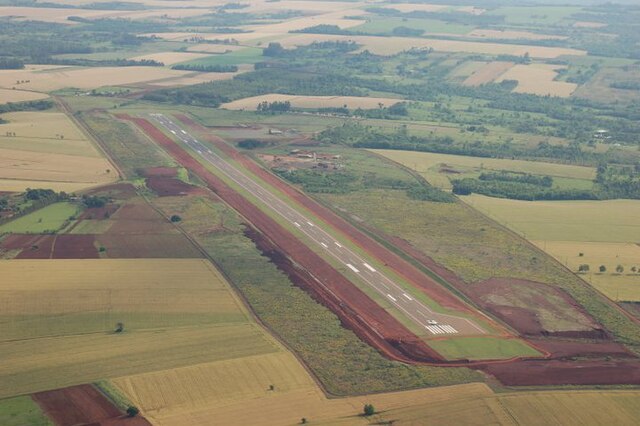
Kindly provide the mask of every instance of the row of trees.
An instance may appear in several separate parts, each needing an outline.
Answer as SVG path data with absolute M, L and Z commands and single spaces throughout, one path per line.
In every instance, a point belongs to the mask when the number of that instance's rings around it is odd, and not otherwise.
M 577 271 L 580 273 L 586 273 L 590 272 L 590 264 L 579 264 Z M 620 274 L 624 273 L 625 269 L 624 266 L 620 264 L 616 266 L 615 271 L 616 273 Z M 634 274 L 640 273 L 640 266 L 632 266 L 629 271 Z M 597 268 L 599 273 L 603 273 L 607 272 L 607 268 L 605 265 L 601 265 Z

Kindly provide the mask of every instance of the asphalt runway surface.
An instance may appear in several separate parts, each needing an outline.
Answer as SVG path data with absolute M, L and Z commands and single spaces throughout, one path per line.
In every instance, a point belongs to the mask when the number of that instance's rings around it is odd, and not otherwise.
M 151 114 L 151 117 L 178 139 L 189 147 L 205 160 L 242 188 L 250 193 L 262 203 L 294 226 L 303 233 L 320 248 L 336 259 L 348 269 L 349 273 L 345 274 L 352 282 L 354 277 L 373 289 L 409 319 L 434 336 L 462 334 L 485 334 L 485 331 L 469 319 L 435 312 L 407 292 L 392 280 L 378 270 L 368 261 L 345 246 L 345 244 L 329 234 L 319 226 L 238 169 L 230 164 L 217 154 L 163 114 Z

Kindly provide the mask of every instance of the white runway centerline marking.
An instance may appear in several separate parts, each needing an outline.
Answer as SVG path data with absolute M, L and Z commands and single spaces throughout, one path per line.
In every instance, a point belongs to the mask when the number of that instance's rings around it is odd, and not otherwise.
M 345 264 L 352 270 L 357 273 L 361 272 L 355 267 L 351 264 L 349 263 Z
M 376 272 L 376 269 L 375 269 L 367 263 L 363 263 L 366 268 L 373 272 Z
M 339 246 L 337 247 L 342 248 L 343 247 L 340 243 L 336 242 L 334 242 L 336 246 Z
M 319 243 L 325 248 L 328 248 L 328 245 L 323 242 Z
M 410 296 L 405 293 L 403 293 L 403 296 L 409 300 L 410 301 L 414 300 L 410 297 Z
M 311 226 L 312 227 L 315 225 L 311 222 L 307 221 L 307 224 Z
M 398 300 L 392 296 L 393 295 L 387 294 L 387 297 L 393 301 L 395 302 Z
M 295 226 L 300 227 L 301 225 L 297 222 L 293 222 Z

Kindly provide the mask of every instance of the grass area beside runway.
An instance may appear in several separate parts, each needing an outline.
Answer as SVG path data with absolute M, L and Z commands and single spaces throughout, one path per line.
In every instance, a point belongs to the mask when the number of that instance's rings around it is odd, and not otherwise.
M 55 233 L 69 224 L 81 209 L 78 205 L 66 202 L 61 202 L 47 206 L 0 226 L 0 234 L 7 233 Z
M 179 214 L 182 218 L 181 226 L 195 238 L 247 300 L 258 317 L 294 350 L 305 362 L 331 395 L 352 395 L 477 381 L 481 381 L 482 375 L 466 368 L 448 368 L 411 366 L 386 359 L 376 350 L 363 342 L 351 331 L 343 327 L 335 314 L 317 302 L 303 290 L 293 285 L 284 273 L 257 249 L 252 241 L 243 234 L 244 226 L 239 215 L 225 204 L 198 197 L 160 197 L 151 201 L 168 214 Z
M 536 350 L 522 341 L 517 339 L 504 339 L 484 336 L 482 337 L 453 337 L 441 340 L 435 340 L 429 341 L 429 345 L 436 350 L 446 358 L 451 360 L 458 359 L 507 359 L 516 357 L 529 356 L 534 357 L 541 356 L 541 353 Z
M 30 396 L 22 396 L 0 400 L 0 423 L 4 426 L 53 426 L 53 424 L 44 414 L 36 403 L 32 400 Z

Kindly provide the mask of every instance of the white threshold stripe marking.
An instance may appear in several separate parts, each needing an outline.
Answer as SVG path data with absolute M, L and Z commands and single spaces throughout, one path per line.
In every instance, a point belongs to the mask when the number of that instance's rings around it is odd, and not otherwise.
M 307 223 L 312 227 L 315 225 L 311 222 L 307 221 Z
M 297 222 L 292 222 L 298 227 L 302 226 Z
M 319 243 L 325 248 L 328 248 L 328 245 L 323 242 Z
M 355 267 L 351 264 L 347 263 L 346 265 L 352 270 L 357 273 L 361 272 Z
M 394 298 L 391 294 L 387 294 L 387 297 L 393 301 L 395 302 L 396 300 L 397 302 L 396 298 Z
M 367 263 L 363 263 L 366 268 L 373 272 L 376 272 L 376 269 L 375 269 Z
M 405 293 L 403 293 L 403 296 L 409 300 L 410 301 L 414 300 L 410 297 L 410 296 Z
M 336 246 L 337 246 L 341 248 L 343 247 L 340 243 L 336 242 L 335 241 Z

